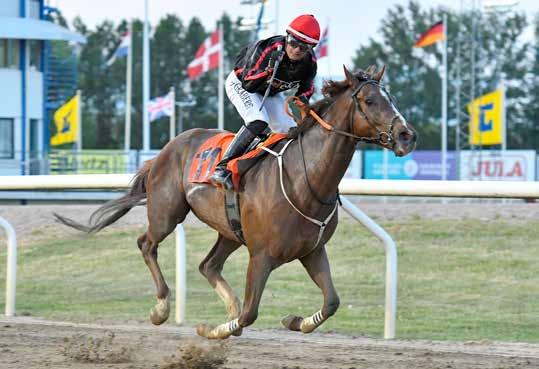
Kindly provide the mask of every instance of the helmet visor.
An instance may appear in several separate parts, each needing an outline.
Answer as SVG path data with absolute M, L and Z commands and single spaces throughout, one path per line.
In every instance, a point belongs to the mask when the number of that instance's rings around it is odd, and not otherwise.
M 291 46 L 293 48 L 299 48 L 301 52 L 305 52 L 312 49 L 313 46 L 310 44 L 308 44 L 299 40 L 290 34 L 288 34 L 287 37 L 287 45 Z

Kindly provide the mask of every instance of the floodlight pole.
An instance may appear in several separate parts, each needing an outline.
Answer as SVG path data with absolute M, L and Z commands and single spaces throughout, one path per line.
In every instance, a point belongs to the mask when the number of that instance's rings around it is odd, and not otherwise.
M 149 42 L 148 9 L 148 0 L 144 0 L 144 15 L 143 38 L 143 110 L 142 108 L 143 116 L 143 151 L 150 151 L 150 132 L 148 108 L 150 89 L 150 69 Z
M 447 15 L 448 14 L 444 13 L 443 18 L 443 33 L 444 31 L 443 57 L 442 89 L 441 126 L 441 179 L 446 181 L 447 177 L 446 169 L 447 163 L 447 73 Z

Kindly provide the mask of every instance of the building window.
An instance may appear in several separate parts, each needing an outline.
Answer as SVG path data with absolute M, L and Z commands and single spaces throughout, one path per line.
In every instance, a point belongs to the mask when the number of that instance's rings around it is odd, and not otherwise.
M 8 68 L 19 69 L 19 40 L 11 39 L 0 39 L 0 68 Z
M 29 40 L 29 66 L 31 70 L 34 70 L 41 71 L 41 53 L 42 41 L 36 40 Z
M 39 0 L 30 0 L 29 3 L 29 9 L 28 16 L 31 18 L 40 19 L 40 4 Z
M 10 159 L 14 158 L 14 120 L 6 118 L 0 118 L 0 159 Z

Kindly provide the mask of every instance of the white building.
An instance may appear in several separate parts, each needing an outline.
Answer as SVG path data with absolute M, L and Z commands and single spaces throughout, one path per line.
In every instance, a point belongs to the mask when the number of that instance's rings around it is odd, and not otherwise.
M 44 67 L 44 56 L 45 42 L 52 40 L 63 40 L 84 43 L 85 39 L 82 35 L 70 31 L 51 22 L 43 20 L 44 10 L 44 0 L 0 0 L 0 175 L 31 174 L 31 160 L 40 158 L 47 149 L 49 136 L 45 116 L 45 93 L 46 85 Z

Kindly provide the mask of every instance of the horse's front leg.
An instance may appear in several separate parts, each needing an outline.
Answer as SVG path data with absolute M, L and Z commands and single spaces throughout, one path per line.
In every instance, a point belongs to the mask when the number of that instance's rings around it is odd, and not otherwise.
M 261 253 L 256 255 L 251 255 L 248 266 L 243 309 L 239 317 L 218 326 L 214 328 L 204 324 L 197 326 L 197 334 L 210 339 L 225 339 L 236 332 L 247 326 L 253 324 L 257 317 L 259 305 L 266 282 L 271 272 L 277 265 L 273 261 L 271 257 Z
M 295 331 L 300 331 L 304 333 L 309 333 L 313 331 L 337 311 L 339 304 L 339 298 L 333 285 L 329 264 L 325 248 L 325 244 L 315 250 L 311 253 L 300 260 L 312 279 L 322 291 L 324 299 L 324 303 L 322 309 L 310 316 L 306 318 L 290 315 L 286 317 L 282 320 L 283 325 L 289 329 Z

